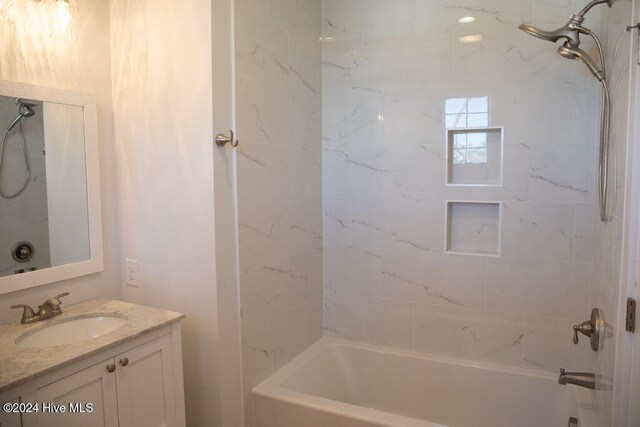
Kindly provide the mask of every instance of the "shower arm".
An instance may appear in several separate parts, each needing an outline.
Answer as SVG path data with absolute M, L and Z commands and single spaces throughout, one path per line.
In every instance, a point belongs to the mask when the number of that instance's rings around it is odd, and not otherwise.
M 595 6 L 600 4 L 607 3 L 609 7 L 611 7 L 613 2 L 613 0 L 595 0 L 588 4 L 580 11 L 578 15 L 583 17 Z

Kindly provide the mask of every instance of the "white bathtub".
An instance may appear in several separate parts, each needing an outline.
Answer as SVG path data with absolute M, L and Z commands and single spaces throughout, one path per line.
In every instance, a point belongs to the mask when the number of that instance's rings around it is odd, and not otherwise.
M 576 387 L 558 385 L 555 375 L 494 365 L 475 363 L 351 342 L 332 338 L 324 337 L 259 385 L 253 389 L 253 427 L 345 427 L 378 426 L 409 427 L 567 427 L 569 417 L 579 417 Z M 580 419 L 582 427 L 589 424 Z

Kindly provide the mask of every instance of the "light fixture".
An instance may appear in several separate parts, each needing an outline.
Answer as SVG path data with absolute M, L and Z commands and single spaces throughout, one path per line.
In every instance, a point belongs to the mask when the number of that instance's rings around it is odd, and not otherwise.
M 483 37 L 482 35 L 471 35 L 467 36 L 459 37 L 458 40 L 461 43 L 465 44 L 472 43 L 476 43 L 481 41 Z
M 378 120 L 380 121 L 384 121 L 384 115 L 383 113 L 379 113 L 377 117 Z
M 0 0 L 0 22 L 13 23 L 14 21 L 14 13 L 13 0 Z
M 52 30 L 51 36 L 55 38 L 66 38 L 71 40 L 75 38 L 74 5 L 72 5 L 71 0 L 55 0 L 55 9 L 53 13 L 53 19 L 51 28 Z
M 468 16 L 460 18 L 458 22 L 461 23 L 465 24 L 466 23 L 471 23 L 475 21 L 476 19 L 476 18 L 471 16 Z

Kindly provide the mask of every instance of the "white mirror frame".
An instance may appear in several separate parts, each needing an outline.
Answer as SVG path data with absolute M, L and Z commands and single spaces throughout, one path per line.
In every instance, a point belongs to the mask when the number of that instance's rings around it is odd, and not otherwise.
M 0 96 L 23 98 L 55 103 L 78 106 L 83 107 L 85 147 L 85 164 L 87 188 L 87 206 L 89 230 L 89 238 L 90 258 L 87 260 L 9 276 L 0 277 L 0 294 L 3 294 L 103 271 L 103 243 L 101 213 L 99 158 L 97 127 L 97 110 L 95 98 L 89 95 L 9 81 L 0 80 Z

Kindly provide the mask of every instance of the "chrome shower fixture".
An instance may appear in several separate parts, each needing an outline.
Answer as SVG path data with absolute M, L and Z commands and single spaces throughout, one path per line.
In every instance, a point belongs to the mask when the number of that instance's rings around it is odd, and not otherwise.
M 579 33 L 578 29 L 584 21 L 584 17 L 579 15 L 572 15 L 569 22 L 564 26 L 554 31 L 545 31 L 527 24 L 520 24 L 519 29 L 537 38 L 555 43 L 562 38 L 565 38 L 573 46 L 577 46 L 580 44 Z
M 19 125 L 19 132 L 21 136 L 23 156 L 25 164 L 25 178 L 23 183 L 20 188 L 15 192 L 10 194 L 3 191 L 2 187 L 1 176 L 0 177 L 0 196 L 7 199 L 15 198 L 23 192 L 29 181 L 31 174 L 30 164 L 27 153 L 26 142 L 24 131 L 22 127 L 22 119 L 34 116 L 36 113 L 34 109 L 39 104 L 24 102 L 21 98 L 17 98 L 14 102 L 18 107 L 18 112 L 17 116 L 6 129 L 0 148 L 0 173 L 2 168 L 7 139 L 9 135 L 15 127 Z
M 546 31 L 527 24 L 520 24 L 519 29 L 537 38 L 554 43 L 564 39 L 563 43 L 557 50 L 560 55 L 568 59 L 579 60 L 584 63 L 597 80 L 601 83 L 603 92 L 601 108 L 601 119 L 598 176 L 598 184 L 601 221 L 606 221 L 607 215 L 608 172 L 609 160 L 610 95 L 607 80 L 605 56 L 602 45 L 598 37 L 589 29 L 583 26 L 586 14 L 595 6 L 601 4 L 607 4 L 610 8 L 615 0 L 594 0 L 589 3 L 576 15 L 571 15 L 569 22 L 559 29 L 552 31 Z M 580 34 L 587 35 L 593 38 L 597 46 L 599 55 L 599 64 L 588 54 L 580 48 Z
M 589 69 L 592 73 L 598 80 L 598 81 L 602 81 L 606 79 L 603 69 L 599 69 L 594 60 L 583 50 L 578 47 L 571 47 L 565 43 L 558 48 L 558 53 L 562 56 L 568 59 L 578 59 L 582 61 Z
M 32 117 L 36 114 L 33 108 L 37 106 L 37 104 L 23 102 L 21 98 L 17 98 L 14 102 L 18 107 L 18 116 L 14 120 L 9 126 L 7 132 L 11 132 L 12 129 L 24 118 Z

